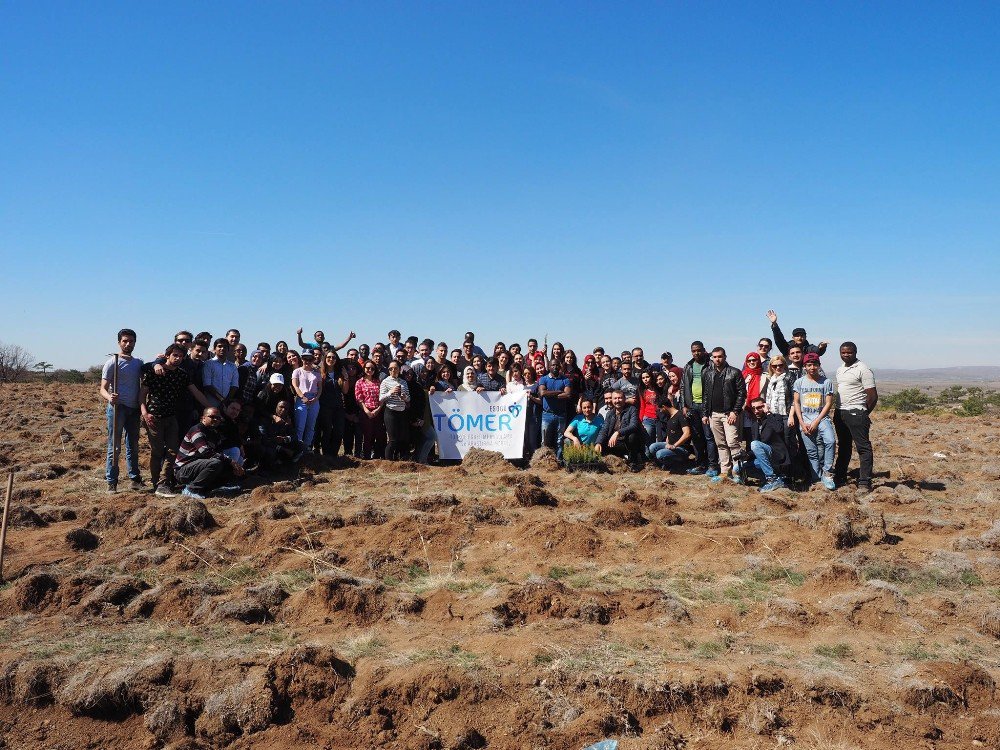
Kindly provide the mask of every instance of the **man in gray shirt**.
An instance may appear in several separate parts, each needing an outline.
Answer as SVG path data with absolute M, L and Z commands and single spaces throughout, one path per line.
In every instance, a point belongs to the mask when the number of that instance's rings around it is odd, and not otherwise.
M 836 378 L 839 400 L 834 420 L 838 445 L 838 452 L 834 469 L 834 480 L 839 485 L 846 484 L 848 468 L 852 453 L 852 445 L 856 445 L 860 464 L 858 487 L 860 493 L 870 492 L 872 488 L 873 450 L 869 435 L 871 422 L 870 415 L 877 403 L 878 396 L 874 375 L 871 369 L 857 358 L 857 345 L 849 341 L 840 346 L 840 355 L 844 364 L 836 370 Z
M 612 384 L 612 389 L 622 391 L 626 406 L 635 406 L 639 382 L 639 378 L 632 375 L 633 366 L 631 361 L 622 361 L 620 369 L 621 377 Z
M 132 356 L 136 341 L 136 333 L 131 329 L 121 329 L 118 333 L 119 354 L 110 358 L 103 366 L 100 387 L 100 395 L 108 404 L 106 410 L 108 442 L 106 466 L 106 477 L 109 492 L 116 492 L 119 475 L 118 461 L 123 433 L 125 441 L 126 459 L 132 489 L 137 491 L 145 488 L 139 470 L 140 394 L 140 373 L 144 362 Z M 117 378 L 114 370 L 117 363 Z

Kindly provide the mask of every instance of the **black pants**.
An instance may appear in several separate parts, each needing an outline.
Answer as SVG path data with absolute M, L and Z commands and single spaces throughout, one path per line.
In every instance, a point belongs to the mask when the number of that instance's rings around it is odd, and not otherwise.
M 834 469 L 835 480 L 845 481 L 852 454 L 852 447 L 856 444 L 860 465 L 858 485 L 871 486 L 873 467 L 873 450 L 869 435 L 871 422 L 867 410 L 863 409 L 843 410 L 838 409 L 834 416 L 834 424 L 837 436 L 838 451 Z
M 408 437 L 408 426 L 405 411 L 396 411 L 385 407 L 384 413 L 387 441 L 385 452 L 385 458 L 389 460 L 398 460 L 401 456 Z
M 235 476 L 232 470 L 232 464 L 227 460 L 216 457 L 203 459 L 196 459 L 176 468 L 174 473 L 177 483 L 186 486 L 189 491 L 200 495 L 207 495 L 217 488 L 233 483 Z
M 339 452 L 344 436 L 345 415 L 343 409 L 324 406 L 321 402 L 316 428 L 315 444 L 324 456 L 336 456 Z
M 602 453 L 605 455 L 616 455 L 622 457 L 628 456 L 628 459 L 631 464 L 640 464 L 644 461 L 646 449 L 646 432 L 641 426 L 638 430 L 624 437 L 619 436 L 619 439 L 614 447 L 610 447 L 606 445 L 602 446 Z
M 712 468 L 719 469 L 719 456 L 713 432 L 710 425 L 705 425 L 702 420 L 705 415 L 700 408 L 688 408 L 687 422 L 690 428 L 697 466 L 703 469 Z

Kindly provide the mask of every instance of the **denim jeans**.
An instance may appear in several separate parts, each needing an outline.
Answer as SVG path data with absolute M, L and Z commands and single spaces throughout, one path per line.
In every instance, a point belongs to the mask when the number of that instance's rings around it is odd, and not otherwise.
M 542 441 L 545 446 L 556 449 L 557 457 L 561 458 L 564 435 L 567 424 L 565 416 L 543 411 L 541 427 L 542 435 Z M 555 435 L 551 435 L 554 430 Z
M 824 417 L 819 424 L 815 432 L 811 436 L 802 429 L 801 434 L 806 453 L 810 463 L 813 481 L 817 481 L 825 474 L 831 473 L 834 461 L 835 447 L 835 430 L 830 417 Z
M 673 448 L 667 449 L 667 442 L 655 442 L 647 447 L 647 456 L 654 459 L 665 468 L 679 467 L 688 461 L 688 454 L 687 448 Z
M 312 447 L 315 426 L 319 412 L 319 401 L 314 401 L 308 404 L 304 403 L 300 398 L 295 399 L 294 423 L 296 431 L 296 436 L 299 441 L 304 443 L 307 449 Z
M 769 481 L 775 477 L 775 473 L 771 462 L 773 450 L 769 444 L 757 440 L 753 440 L 750 445 L 750 449 L 755 457 L 753 464 L 762 472 L 765 479 Z
M 122 437 L 124 433 L 126 461 L 130 478 L 135 480 L 140 478 L 139 455 L 140 409 L 119 405 L 117 418 L 118 434 L 114 436 L 114 408 L 109 404 L 106 410 L 108 442 L 106 466 L 106 480 L 110 483 L 117 483 L 119 476 L 119 467 L 116 458 L 116 451 L 120 457 Z
M 656 441 L 658 419 L 652 418 L 643 418 L 641 421 L 643 427 L 649 437 L 649 441 L 652 442 Z

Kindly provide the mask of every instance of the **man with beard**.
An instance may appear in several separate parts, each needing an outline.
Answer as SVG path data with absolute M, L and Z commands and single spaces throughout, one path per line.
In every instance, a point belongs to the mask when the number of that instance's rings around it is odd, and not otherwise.
M 123 435 L 125 440 L 126 460 L 132 489 L 138 491 L 146 487 L 141 478 L 139 465 L 140 383 L 142 360 L 132 356 L 136 341 L 136 332 L 131 329 L 121 329 L 117 336 L 119 354 L 109 359 L 103 366 L 99 393 L 108 403 L 106 411 L 108 441 L 106 467 L 106 479 L 109 492 L 116 492 L 120 470 L 118 463 Z
M 683 413 L 689 424 L 696 458 L 696 465 L 688 470 L 688 474 L 696 475 L 705 474 L 712 478 L 719 475 L 719 462 L 718 451 L 711 428 L 704 424 L 704 417 L 707 415 L 703 382 L 703 374 L 710 365 L 705 347 L 701 341 L 693 341 L 690 348 L 692 357 L 683 370 L 682 385 Z
M 175 463 L 174 472 L 177 482 L 184 485 L 183 495 L 197 499 L 204 499 L 214 490 L 228 486 L 244 475 L 244 469 L 222 453 L 221 446 L 223 437 L 218 430 L 224 418 L 217 407 L 209 407 L 203 411 L 201 419 L 184 437 L 180 445 Z

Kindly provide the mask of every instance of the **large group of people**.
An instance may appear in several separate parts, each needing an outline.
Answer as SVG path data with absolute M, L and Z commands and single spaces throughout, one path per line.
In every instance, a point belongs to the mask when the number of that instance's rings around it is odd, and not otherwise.
M 761 492 L 819 484 L 831 490 L 846 483 L 853 449 L 859 454 L 858 490 L 871 491 L 873 460 L 869 416 L 879 400 L 872 371 L 857 358 L 857 346 L 848 340 L 839 347 L 842 363 L 831 380 L 821 368 L 827 342 L 811 345 L 803 328 L 795 328 L 787 341 L 772 310 L 767 311 L 772 337 L 762 337 L 737 368 L 730 364 L 725 349 L 692 342 L 689 361 L 679 367 L 668 350 L 651 364 L 640 346 L 614 355 L 598 345 L 582 358 L 559 342 L 496 343 L 488 355 L 468 331 L 459 348 L 389 330 L 386 342 L 348 348 L 357 336 L 352 330 L 339 345 L 330 343 L 320 329 L 306 342 L 299 327 L 296 350 L 283 341 L 258 343 L 251 352 L 236 328 L 221 337 L 179 330 L 172 343 L 146 363 L 135 357 L 136 332 L 125 328 L 118 332 L 118 352 L 103 366 L 100 393 L 107 402 L 108 448 L 106 475 L 109 492 L 118 489 L 120 448 L 123 442 L 131 489 L 204 497 L 213 492 L 237 491 L 248 471 L 267 477 L 293 470 L 306 453 L 427 462 L 435 461 L 436 437 L 430 410 L 431 396 L 439 391 L 525 393 L 524 459 L 546 445 L 561 459 L 564 445 L 589 446 L 595 455 L 620 455 L 635 471 L 651 465 L 673 472 L 707 476 L 713 483 L 759 481 Z M 150 488 L 141 477 L 138 437 L 143 424 L 148 436 Z

